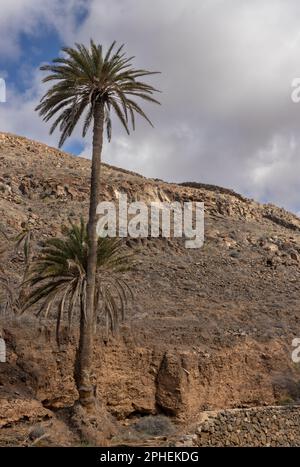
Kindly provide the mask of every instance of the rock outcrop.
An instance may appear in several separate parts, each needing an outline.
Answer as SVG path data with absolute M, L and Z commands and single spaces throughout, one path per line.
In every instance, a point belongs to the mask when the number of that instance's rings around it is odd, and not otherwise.
M 134 288 L 135 299 L 118 337 L 108 338 L 99 330 L 95 351 L 95 383 L 98 395 L 112 415 L 119 420 L 151 414 L 164 414 L 184 423 L 191 422 L 203 411 L 276 404 L 285 398 L 295 402 L 300 397 L 298 367 L 291 361 L 292 339 L 300 334 L 299 303 L 300 279 L 300 218 L 272 205 L 262 205 L 226 189 L 194 183 L 180 185 L 154 180 L 103 164 L 102 199 L 117 199 L 120 193 L 127 193 L 129 200 L 160 201 L 203 201 L 205 205 L 205 244 L 198 250 L 186 250 L 183 239 L 126 239 L 124 247 L 135 252 L 134 269 L 126 273 L 126 279 Z M 28 222 L 34 230 L 37 243 L 48 237 L 60 234 L 62 225 L 70 218 L 74 221 L 87 214 L 90 170 L 90 162 L 24 138 L 2 133 L 0 137 L 0 222 L 10 236 L 15 235 Z M 35 401 L 47 410 L 59 409 L 73 403 L 76 398 L 72 364 L 77 343 L 77 329 L 75 325 L 71 342 L 57 349 L 54 336 L 54 314 L 41 324 L 29 314 L 19 318 L 0 316 L 0 323 L 7 346 L 7 363 L 0 363 L 0 404 L 19 398 Z M 13 261 L 4 266 L 17 285 L 20 279 L 22 260 L 17 254 Z

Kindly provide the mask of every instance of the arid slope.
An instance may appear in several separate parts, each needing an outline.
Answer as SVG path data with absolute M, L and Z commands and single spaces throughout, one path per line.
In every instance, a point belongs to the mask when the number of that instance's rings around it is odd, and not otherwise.
M 275 404 L 283 398 L 297 399 L 300 393 L 298 368 L 291 361 L 292 339 L 300 334 L 299 306 L 300 248 L 300 218 L 272 205 L 262 205 L 223 188 L 199 184 L 176 185 L 146 178 L 134 173 L 103 165 L 102 199 L 115 199 L 119 192 L 126 192 L 130 200 L 201 201 L 205 202 L 205 245 L 199 250 L 187 250 L 182 240 L 155 239 L 127 240 L 127 247 L 136 252 L 135 268 L 127 276 L 135 291 L 135 299 L 119 337 L 106 339 L 100 329 L 95 354 L 98 396 L 105 402 L 110 413 L 120 419 L 146 414 L 162 413 L 189 422 L 202 410 Z M 75 220 L 87 213 L 90 165 L 89 160 L 73 156 L 22 137 L 0 133 L 0 221 L 10 235 L 17 233 L 28 218 L 40 239 L 60 233 L 61 226 L 69 218 Z M 46 341 L 42 325 L 29 316 L 20 318 L 2 317 L 0 324 L 8 344 L 8 364 L 0 364 L 0 399 L 5 406 L 19 407 L 18 415 L 11 409 L 0 412 L 0 426 L 6 426 L 10 421 L 22 419 L 31 410 L 34 414 L 38 403 L 41 411 L 72 404 L 76 396 L 72 374 L 72 362 L 76 341 L 76 329 L 72 343 L 58 350 L 52 335 Z M 17 282 L 21 260 L 16 257 L 14 264 L 5 265 Z

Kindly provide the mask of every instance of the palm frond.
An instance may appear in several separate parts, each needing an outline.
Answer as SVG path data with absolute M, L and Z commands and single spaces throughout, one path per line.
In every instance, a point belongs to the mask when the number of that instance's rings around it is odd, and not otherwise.
M 151 85 L 138 80 L 143 77 L 153 75 L 157 73 L 141 69 L 135 69 L 132 64 L 133 57 L 127 57 L 123 51 L 124 45 L 117 47 L 115 40 L 104 55 L 102 45 L 98 45 L 91 41 L 89 47 L 82 44 L 75 44 L 75 48 L 65 47 L 62 50 L 65 56 L 54 59 L 52 63 L 43 65 L 40 69 L 49 73 L 42 81 L 46 82 L 55 81 L 41 99 L 36 109 L 45 121 L 55 118 L 50 130 L 51 134 L 58 126 L 60 133 L 59 147 L 63 145 L 67 138 L 71 136 L 75 127 L 83 116 L 83 124 L 82 135 L 86 135 L 94 116 L 95 103 L 101 101 L 105 109 L 105 122 L 107 137 L 110 142 L 112 126 L 111 110 L 120 121 L 127 133 L 129 133 L 129 122 L 133 130 L 135 129 L 135 121 L 134 114 L 136 113 L 145 119 L 152 125 L 151 121 L 137 103 L 131 100 L 131 96 L 152 103 L 159 104 L 159 101 L 152 97 L 158 90 Z
M 12 282 L 10 276 L 4 266 L 4 263 L 8 261 L 10 248 L 9 239 L 8 235 L 6 233 L 5 228 L 1 226 L 0 231 L 0 236 L 3 239 L 0 244 L 0 311 L 4 314 L 13 312 L 13 313 L 17 312 L 19 308 L 19 304 L 16 292 L 16 288 Z

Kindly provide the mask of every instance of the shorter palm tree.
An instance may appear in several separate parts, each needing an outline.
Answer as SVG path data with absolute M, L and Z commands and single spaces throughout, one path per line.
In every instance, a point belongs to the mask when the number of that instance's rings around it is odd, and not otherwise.
M 50 238 L 44 244 L 40 253 L 30 266 L 25 284 L 29 286 L 31 290 L 27 296 L 22 308 L 23 312 L 38 303 L 37 317 L 43 314 L 46 318 L 54 309 L 56 313 L 56 336 L 58 344 L 62 319 L 66 318 L 70 331 L 74 316 L 79 316 L 81 321 L 86 319 L 86 300 L 87 278 L 88 248 L 88 236 L 87 227 L 82 218 L 79 226 L 71 223 L 70 227 L 63 227 L 64 238 Z M 132 290 L 121 273 L 129 269 L 131 265 L 131 257 L 123 251 L 121 239 L 98 238 L 97 253 L 97 269 L 95 293 L 94 322 L 104 316 L 107 328 L 113 332 L 124 318 L 127 304 L 132 295 Z M 79 348 L 75 365 L 75 380 L 81 398 L 85 390 L 81 386 L 81 373 L 79 356 L 82 337 L 80 333 Z M 81 313 L 76 313 L 77 308 Z

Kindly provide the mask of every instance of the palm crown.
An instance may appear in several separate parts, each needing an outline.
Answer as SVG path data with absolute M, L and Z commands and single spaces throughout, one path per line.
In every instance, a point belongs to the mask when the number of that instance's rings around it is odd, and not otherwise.
M 50 130 L 51 134 L 59 124 L 61 134 L 59 146 L 63 145 L 65 141 L 72 133 L 81 116 L 85 113 L 82 136 L 85 136 L 93 119 L 95 103 L 100 101 L 104 107 L 104 116 L 108 139 L 111 140 L 111 111 L 113 110 L 129 135 L 129 122 L 135 130 L 135 112 L 152 124 L 150 120 L 138 104 L 135 98 L 139 98 L 159 104 L 152 96 L 157 90 L 152 86 L 139 80 L 141 77 L 158 73 L 140 69 L 134 69 L 132 65 L 132 57 L 127 58 L 123 52 L 123 45 L 115 50 L 116 41 L 112 43 L 104 56 L 101 44 L 97 45 L 91 40 L 89 49 L 81 44 L 76 44 L 75 48 L 63 47 L 64 57 L 53 59 L 52 64 L 42 65 L 41 70 L 50 72 L 43 81 L 59 81 L 50 88 L 42 98 L 36 109 L 46 122 L 55 116 L 55 120 Z

